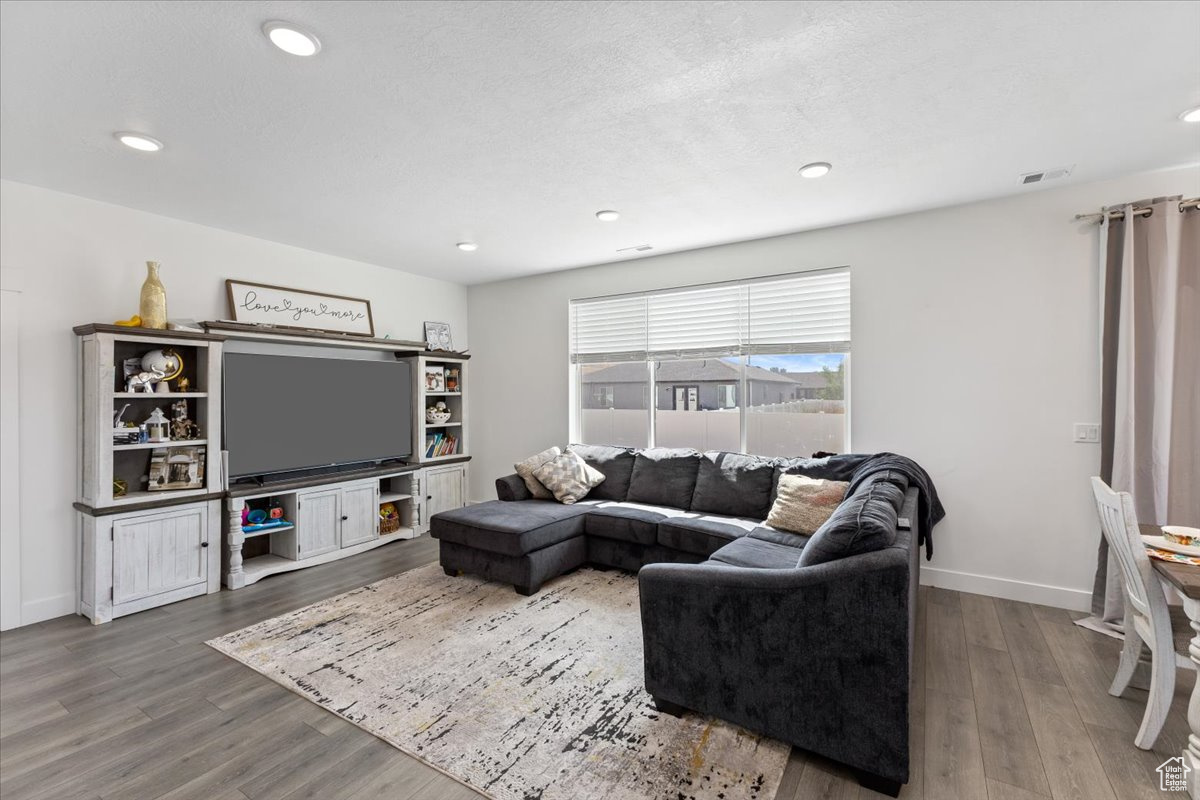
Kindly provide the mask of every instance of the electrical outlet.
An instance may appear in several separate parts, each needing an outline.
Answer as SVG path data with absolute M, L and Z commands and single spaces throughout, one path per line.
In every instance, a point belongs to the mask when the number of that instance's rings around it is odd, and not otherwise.
M 1099 443 L 1100 439 L 1100 425 L 1093 423 L 1074 423 L 1073 441 L 1077 443 Z

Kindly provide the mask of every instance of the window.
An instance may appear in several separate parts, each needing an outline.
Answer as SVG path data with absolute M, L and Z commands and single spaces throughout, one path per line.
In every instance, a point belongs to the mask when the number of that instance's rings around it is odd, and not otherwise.
M 573 384 L 572 440 L 600 444 L 680 447 L 748 452 L 766 455 L 806 455 L 819 450 L 842 453 L 848 446 L 848 403 L 850 332 L 850 279 L 848 267 L 749 281 L 706 285 L 657 292 L 570 301 L 570 353 Z
M 581 399 L 580 407 L 576 409 L 572 441 L 609 444 L 633 447 L 646 447 L 649 443 L 649 420 L 647 406 L 649 391 L 649 373 L 645 362 L 604 362 L 576 365 L 577 396 Z
M 746 431 L 746 451 L 765 456 L 810 455 L 815 452 L 846 452 L 845 377 L 848 359 L 845 353 L 783 354 L 751 356 L 748 360 L 747 373 L 750 395 Z M 779 383 L 774 376 L 786 377 L 792 383 Z
M 736 407 L 736 391 L 737 385 L 732 382 L 727 384 L 719 384 L 717 387 L 717 407 L 723 409 L 728 409 Z
M 658 399 L 654 412 L 655 443 L 660 447 L 694 447 L 698 449 L 740 451 L 740 414 L 736 408 L 721 410 L 718 395 L 720 386 L 731 379 L 739 379 L 740 365 L 721 358 L 655 361 L 653 370 Z
M 614 387 L 610 385 L 597 385 L 593 384 L 591 387 L 591 401 L 590 408 L 614 408 Z

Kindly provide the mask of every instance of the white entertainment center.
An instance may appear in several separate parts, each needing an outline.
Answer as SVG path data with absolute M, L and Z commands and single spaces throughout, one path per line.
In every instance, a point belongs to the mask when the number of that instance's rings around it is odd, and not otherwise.
M 419 342 L 260 329 L 247 325 L 208 323 L 205 332 L 168 331 L 95 324 L 76 327 L 81 393 L 79 424 L 82 453 L 78 493 L 80 613 L 97 623 L 201 594 L 242 588 L 270 575 L 321 564 L 426 534 L 430 515 L 465 504 L 469 455 L 466 413 L 467 355 L 421 351 Z M 353 466 L 326 474 L 306 474 L 263 483 L 229 481 L 222 441 L 222 355 L 249 344 L 377 351 L 412 365 L 412 455 L 403 462 Z M 184 437 L 161 441 L 126 441 L 138 435 L 113 426 L 124 406 L 129 419 L 138 420 L 175 404 L 193 425 Z M 179 355 L 183 371 L 158 391 L 129 391 L 123 363 L 159 351 Z M 428 364 L 454 370 L 453 391 L 427 392 L 422 373 Z M 454 431 L 455 452 L 426 455 L 426 438 L 434 442 L 434 430 Z M 448 407 L 452 419 L 440 424 L 425 421 L 425 408 L 436 400 Z M 263 519 L 261 524 L 247 523 L 252 509 Z M 164 484 L 179 477 L 186 485 Z

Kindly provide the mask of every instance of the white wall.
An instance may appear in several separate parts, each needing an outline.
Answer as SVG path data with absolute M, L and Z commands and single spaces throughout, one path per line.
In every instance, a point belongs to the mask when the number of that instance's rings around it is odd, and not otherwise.
M 75 420 L 77 392 L 72 327 L 86 322 L 109 322 L 136 314 L 146 260 L 161 261 L 170 317 L 204 320 L 229 317 L 223 280 L 238 278 L 371 299 L 377 335 L 422 340 L 424 319 L 451 322 L 456 346 L 467 346 L 466 290 L 459 285 L 301 249 L 4 180 L 0 184 L 0 257 L 5 267 L 22 271 L 21 316 L 19 343 L 21 623 L 26 624 L 75 611 L 75 522 L 72 507 L 78 467 Z
M 931 473 L 949 514 L 937 529 L 934 561 L 923 563 L 923 580 L 946 587 L 1086 609 L 1098 533 L 1086 478 L 1098 471 L 1099 446 L 1072 443 L 1072 423 L 1099 421 L 1097 228 L 1071 221 L 1074 214 L 1151 196 L 1200 193 L 1200 168 L 1193 167 L 1133 176 L 1109 182 L 1031 192 L 1020 196 L 774 238 L 470 287 L 469 310 L 473 334 L 473 432 L 472 497 L 494 497 L 491 482 L 520 459 L 568 437 L 567 303 L 568 299 L 844 265 L 852 268 L 853 357 L 852 440 L 856 452 L 888 450 L 912 456 Z

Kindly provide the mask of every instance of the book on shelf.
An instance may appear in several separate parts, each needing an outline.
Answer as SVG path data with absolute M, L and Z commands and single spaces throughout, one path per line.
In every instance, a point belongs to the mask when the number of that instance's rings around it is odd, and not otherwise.
M 458 440 L 457 436 L 442 432 L 426 435 L 426 443 L 425 458 L 432 458 L 456 454 L 458 450 Z

